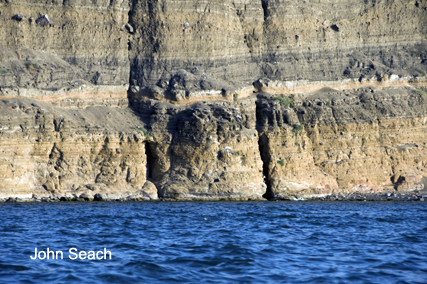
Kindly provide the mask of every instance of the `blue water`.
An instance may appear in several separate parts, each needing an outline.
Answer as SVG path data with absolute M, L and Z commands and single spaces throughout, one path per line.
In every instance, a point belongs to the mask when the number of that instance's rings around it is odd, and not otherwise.
M 393 202 L 386 203 L 364 202 L 203 202 L 130 202 L 126 203 L 74 203 L 0 204 L 0 283 L 241 283 L 427 283 L 427 203 Z M 112 260 L 70 260 L 68 250 L 73 247 L 87 252 L 108 249 L 112 254 Z M 36 247 L 40 250 L 63 250 L 63 259 L 31 260 Z

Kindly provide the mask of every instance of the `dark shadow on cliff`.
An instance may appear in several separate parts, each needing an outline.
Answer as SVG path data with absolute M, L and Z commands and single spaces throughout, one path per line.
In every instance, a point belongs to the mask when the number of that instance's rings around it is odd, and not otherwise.
M 263 165 L 263 175 L 264 181 L 267 187 L 266 192 L 261 196 L 268 200 L 274 200 L 274 194 L 272 190 L 269 178 L 269 163 L 270 159 L 268 141 L 268 137 L 264 134 L 260 134 L 264 132 L 263 131 L 261 123 L 262 119 L 262 108 L 257 100 L 256 105 L 256 127 L 258 134 L 258 139 L 259 151 Z

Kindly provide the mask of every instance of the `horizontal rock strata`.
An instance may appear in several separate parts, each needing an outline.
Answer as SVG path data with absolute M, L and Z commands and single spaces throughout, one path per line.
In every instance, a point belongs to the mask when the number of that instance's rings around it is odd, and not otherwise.
M 56 1 L 13 0 L 0 2 L 0 47 L 0 96 L 50 96 L 53 103 L 55 95 L 76 94 L 90 98 L 105 98 L 106 94 L 123 98 L 128 89 L 131 98 L 151 97 L 155 99 L 183 103 L 191 103 L 208 99 L 230 98 L 237 90 L 242 96 L 249 94 L 253 81 L 263 78 L 269 82 L 258 86 L 266 88 L 284 87 L 293 91 L 295 86 L 342 84 L 352 82 L 385 82 L 425 78 L 427 70 L 426 51 L 427 4 L 423 1 L 337 1 L 292 1 L 288 0 L 238 1 L 160 1 L 105 0 L 85 1 L 78 0 Z M 72 102 L 75 107 L 85 107 L 82 103 Z M 57 101 L 63 101 L 64 97 L 58 96 Z
M 328 196 L 357 196 L 385 192 L 427 191 L 426 159 L 427 1 L 379 0 L 318 0 L 296 1 L 284 0 L 236 1 L 96 0 L 39 1 L 31 0 L 0 0 L 0 198 L 15 197 L 60 198 L 64 200 L 167 199 L 293 199 Z
M 263 157 L 265 174 L 269 177 L 270 190 L 267 194 L 267 198 L 279 198 L 297 194 L 305 196 L 357 191 L 394 190 L 426 190 L 426 145 L 425 138 L 427 118 L 426 111 L 427 95 L 424 91 L 408 88 L 376 90 L 372 88 L 360 89 L 353 93 L 326 88 L 314 93 L 303 100 L 296 99 L 292 108 L 283 105 L 280 97 L 262 96 L 257 103 L 258 128 L 260 137 L 260 148 L 264 149 Z
M 145 192 L 144 187 L 147 181 L 146 176 L 146 167 L 145 142 L 147 138 L 141 130 L 144 126 L 130 109 L 114 109 L 103 107 L 90 107 L 84 110 L 63 110 L 47 104 L 28 99 L 13 99 L 0 101 L 0 123 L 1 127 L 0 150 L 0 197 L 15 196 L 30 197 L 34 194 L 41 197 L 53 195 L 68 197 L 79 196 L 85 194 L 92 198 L 98 193 L 116 196 L 140 195 L 147 198 L 157 198 L 157 190 Z
M 312 198 L 331 194 L 368 193 L 387 191 L 423 191 L 427 189 L 426 167 L 427 99 L 426 90 L 408 87 L 385 89 L 365 88 L 350 92 L 327 88 L 315 92 L 304 98 L 292 98 L 262 93 L 232 102 L 223 100 L 201 102 L 186 107 L 150 100 L 132 102 L 132 108 L 89 107 L 84 110 L 66 110 L 29 99 L 14 99 L 1 101 L 1 191 L 4 196 L 41 194 L 78 197 L 85 192 L 92 199 L 96 193 L 124 194 L 128 196 L 140 195 L 149 198 L 199 199 L 287 199 L 292 197 Z

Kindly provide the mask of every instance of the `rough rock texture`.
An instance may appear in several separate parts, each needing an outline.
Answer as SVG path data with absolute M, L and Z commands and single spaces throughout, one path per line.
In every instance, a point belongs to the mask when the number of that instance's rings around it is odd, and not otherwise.
M 289 90 L 298 85 L 321 84 L 326 82 L 379 81 L 425 76 L 426 58 L 427 11 L 426 1 L 357 1 L 328 0 L 316 1 L 270 0 L 256 1 L 241 0 L 233 1 L 137 1 L 132 6 L 129 20 L 136 29 L 130 40 L 131 82 L 136 88 L 132 91 L 148 95 L 161 93 L 170 100 L 193 99 L 214 89 L 226 95 L 230 89 L 236 90 L 261 77 L 266 77 Z M 174 80 L 177 73 L 181 74 L 183 69 L 191 79 L 190 83 Z M 158 86 L 154 92 L 150 86 Z
M 309 0 L 215 1 L 117 0 L 0 0 L 0 197 L 23 195 L 86 200 L 178 198 L 183 199 L 286 199 L 333 194 L 390 191 L 427 191 L 426 158 L 426 138 L 427 0 Z
M 427 66 L 426 38 L 427 32 L 427 1 L 387 0 L 364 1 L 354 0 L 312 0 L 308 1 L 274 0 L 251 1 L 247 0 L 183 1 L 149 0 L 141 1 L 119 0 L 97 0 L 93 1 L 75 0 L 62 1 L 4 0 L 0 2 L 0 45 L 6 52 L 0 56 L 0 80 L 2 87 L 1 96 L 29 95 L 24 89 L 30 90 L 33 97 L 40 90 L 60 91 L 59 94 L 76 94 L 72 91 L 62 89 L 84 84 L 92 88 L 79 92 L 88 97 L 98 96 L 103 97 L 109 92 L 124 98 L 129 83 L 131 96 L 138 99 L 142 96 L 187 103 L 207 98 L 216 99 L 223 97 L 230 99 L 235 91 L 246 96 L 252 88 L 252 82 L 260 78 L 266 78 L 272 82 L 264 86 L 292 90 L 297 86 L 339 84 L 352 82 L 401 80 L 426 76 Z M 50 22 L 42 26 L 36 23 L 39 18 L 46 21 L 45 14 Z
M 128 33 L 124 27 L 128 20 L 129 5 L 127 1 L 116 0 L 112 1 L 108 0 L 86 1 L 77 0 L 57 1 L 43 1 L 33 0 L 11 1 L 0 1 L 0 88 L 0 95 L 5 97 L 20 96 L 34 97 L 43 96 L 58 96 L 55 100 L 59 101 L 67 97 L 76 98 L 76 91 L 87 97 L 97 96 L 102 98 L 111 95 L 125 99 L 129 78 Z M 47 15 L 52 24 L 41 25 L 36 23 L 43 15 Z M 19 22 L 12 18 L 17 14 L 22 14 L 25 18 Z M 90 89 L 77 91 L 75 87 L 81 87 Z
M 244 198 L 260 199 L 266 190 L 261 170 L 262 162 L 258 147 L 258 136 L 255 126 L 256 122 L 255 97 L 234 103 L 225 101 L 208 102 L 195 104 L 188 108 L 177 107 L 170 104 L 150 101 L 139 103 L 133 106 L 143 115 L 149 115 L 144 119 L 151 128 L 151 134 L 154 140 L 147 143 L 147 156 L 149 163 L 149 178 L 158 187 L 159 197 L 168 198 L 231 198 L 235 199 Z
M 356 191 L 401 190 L 427 190 L 427 148 L 426 144 L 427 122 L 427 96 L 425 91 L 407 87 L 405 88 L 376 90 L 372 88 L 360 89 L 352 93 L 325 88 L 303 99 L 295 99 L 293 107 L 283 106 L 280 101 L 269 95 L 260 95 L 260 99 L 257 103 L 258 128 L 260 137 L 260 147 L 264 163 L 264 172 L 268 179 L 269 190 L 266 195 L 267 198 L 284 198 L 294 195 L 306 196 Z
M 95 194 L 100 192 L 121 197 L 140 193 L 152 198 L 156 198 L 158 192 L 153 193 L 152 187 L 146 194 L 143 187 L 146 182 L 146 168 L 145 141 L 147 137 L 138 129 L 143 129 L 143 125 L 129 109 L 115 109 L 103 107 L 90 107 L 84 110 L 63 110 L 47 104 L 28 99 L 13 99 L 0 101 L 0 197 L 15 195 L 26 197 L 34 195 L 43 196 L 53 194 L 60 196 L 79 196 L 85 192 L 92 200 Z

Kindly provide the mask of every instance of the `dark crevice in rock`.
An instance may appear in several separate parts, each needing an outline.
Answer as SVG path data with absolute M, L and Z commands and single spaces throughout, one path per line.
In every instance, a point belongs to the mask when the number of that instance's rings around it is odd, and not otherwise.
M 269 157 L 268 142 L 268 138 L 264 134 L 259 137 L 258 144 L 259 146 L 259 150 L 263 164 L 263 175 L 264 181 L 267 187 L 266 192 L 261 196 L 264 198 L 268 200 L 272 200 L 274 197 L 274 193 L 273 193 L 269 179 L 269 164 L 270 160 Z
M 268 199 L 266 200 L 270 200 L 274 198 L 274 194 L 271 188 L 271 186 L 269 178 L 269 165 L 270 159 L 269 154 L 268 137 L 264 134 L 259 134 L 261 133 L 260 129 L 261 127 L 260 122 L 262 121 L 261 114 L 262 116 L 261 106 L 258 105 L 260 104 L 256 104 L 256 126 L 258 134 L 258 141 L 259 151 L 263 165 L 263 169 L 262 169 L 264 181 L 267 187 L 266 191 L 262 196 L 262 197 Z
M 145 145 L 146 163 L 147 170 L 146 172 L 146 176 L 147 180 L 153 179 L 152 178 L 152 174 L 154 166 L 154 160 L 153 155 L 151 151 L 151 147 L 150 142 L 146 142 Z
M 264 15 L 264 21 L 268 18 L 269 14 L 268 4 L 269 4 L 267 0 L 262 0 L 262 7 Z

